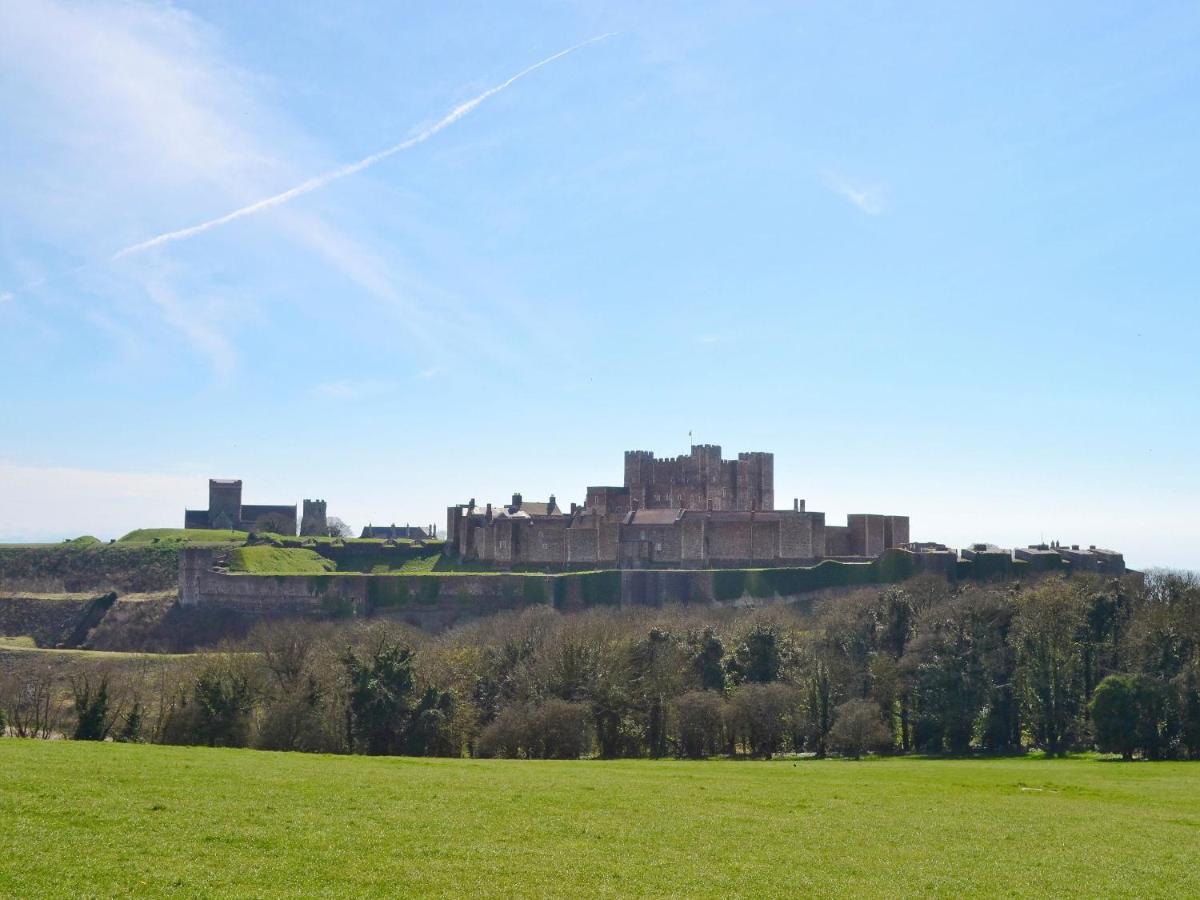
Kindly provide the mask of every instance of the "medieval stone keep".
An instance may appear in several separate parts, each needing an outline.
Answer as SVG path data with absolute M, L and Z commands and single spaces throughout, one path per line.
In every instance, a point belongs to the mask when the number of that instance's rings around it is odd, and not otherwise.
M 693 446 L 689 455 L 660 460 L 648 451 L 626 451 L 623 486 L 588 486 L 584 506 L 561 510 L 552 496 L 546 503 L 532 503 L 515 494 L 508 505 L 478 507 L 474 500 L 447 509 L 446 552 L 504 567 L 517 565 L 643 568 L 731 568 L 810 565 L 823 559 L 862 560 L 909 543 L 909 520 L 905 515 L 851 514 L 846 525 L 827 525 L 824 513 L 807 511 L 798 499 L 790 510 L 774 510 L 773 453 L 741 453 L 736 460 L 723 460 L 719 445 Z

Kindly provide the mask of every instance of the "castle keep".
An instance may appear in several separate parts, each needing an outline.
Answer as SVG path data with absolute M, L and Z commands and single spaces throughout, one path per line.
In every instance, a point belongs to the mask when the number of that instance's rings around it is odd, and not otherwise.
M 587 487 L 585 504 L 560 510 L 553 496 L 545 503 L 527 502 L 517 493 L 509 505 L 479 507 L 474 500 L 447 509 L 446 552 L 504 567 L 526 565 L 579 567 L 662 568 L 731 568 L 810 565 L 823 559 L 863 560 L 909 543 L 909 520 L 905 515 L 851 514 L 846 525 L 827 525 L 824 513 L 807 511 L 802 500 L 795 500 L 792 509 L 774 510 L 773 455 L 769 453 L 741 453 L 736 460 L 723 460 L 719 445 L 693 446 L 689 455 L 657 460 L 651 451 L 630 451 L 625 454 L 624 485 Z

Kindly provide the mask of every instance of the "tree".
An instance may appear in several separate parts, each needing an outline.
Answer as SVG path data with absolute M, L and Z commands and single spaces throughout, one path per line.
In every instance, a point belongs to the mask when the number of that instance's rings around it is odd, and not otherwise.
M 252 530 L 256 532 L 283 535 L 296 535 L 294 519 L 281 513 L 271 512 L 262 514 L 255 520 Z
M 763 684 L 778 680 L 784 663 L 783 641 L 777 627 L 771 624 L 755 623 L 746 634 L 729 662 L 730 673 L 737 683 L 749 682 Z
M 645 722 L 643 738 L 651 756 L 656 758 L 667 755 L 667 715 L 669 699 L 678 692 L 683 661 L 681 648 L 677 639 L 668 631 L 653 627 L 646 637 L 634 645 L 631 662 L 632 686 L 639 707 Z
M 914 741 L 924 752 L 942 752 L 965 753 L 969 747 L 986 698 L 988 683 L 984 662 L 985 649 L 990 640 L 988 626 L 982 623 L 970 598 L 956 598 L 928 609 L 922 617 L 922 633 L 913 641 L 905 664 L 910 673 L 912 689 Z
M 891 746 L 891 733 L 881 720 L 877 704 L 861 699 L 852 699 L 838 706 L 835 711 L 835 720 L 829 735 L 830 745 L 841 754 L 858 760 L 864 752 L 884 749 Z
M 791 726 L 800 705 L 795 688 L 779 683 L 762 684 L 754 682 L 747 682 L 738 688 L 732 695 L 732 715 L 735 734 L 755 758 L 769 758 L 783 748 L 786 737 L 794 731 Z
M 55 684 L 53 674 L 47 663 L 37 659 L 29 665 L 7 673 L 0 680 L 0 708 L 4 709 L 9 729 L 15 737 L 48 739 L 59 734 L 65 704 Z
M 590 749 L 590 728 L 591 712 L 586 704 L 568 702 L 555 698 L 549 698 L 537 710 L 536 716 L 533 720 L 540 757 L 550 759 L 577 759 Z
M 406 751 L 412 756 L 460 756 L 461 747 L 455 745 L 452 726 L 455 709 L 454 695 L 449 692 L 428 687 L 413 710 L 406 740 Z
M 354 533 L 352 529 L 345 521 L 338 517 L 329 516 L 326 521 L 326 535 L 332 537 L 336 537 L 345 539 L 354 537 Z
M 726 675 L 724 667 L 725 647 L 715 629 L 707 625 L 701 632 L 692 634 L 689 639 L 692 668 L 702 690 L 723 691 L 726 685 Z
M 1139 751 L 1148 759 L 1160 759 L 1167 753 L 1172 737 L 1173 725 L 1171 707 L 1176 700 L 1171 687 L 1148 675 L 1109 675 L 1099 684 L 1093 694 L 1089 709 L 1095 729 L 1095 740 L 1099 750 L 1120 753 L 1125 760 L 1132 759 L 1135 752 Z
M 823 662 L 817 660 L 807 681 L 805 697 L 805 717 L 809 743 L 818 758 L 824 758 L 827 753 L 827 742 L 833 723 L 832 685 L 828 670 Z
M 507 707 L 482 731 L 476 746 L 477 755 L 485 757 L 576 759 L 588 751 L 591 745 L 590 728 L 591 711 L 586 704 L 566 701 L 556 698 L 550 698 L 538 706 L 520 704 Z
M 362 658 L 351 648 L 343 654 L 342 661 L 348 682 L 349 740 L 352 750 L 358 748 L 369 755 L 398 754 L 402 748 L 411 710 L 411 696 L 415 688 L 412 652 L 397 642 L 384 638 L 369 656 Z
M 726 703 L 720 694 L 711 690 L 688 692 L 676 699 L 674 705 L 678 755 L 693 759 L 698 759 L 717 755 L 725 744 Z
M 195 682 L 193 708 L 196 712 L 196 735 L 201 742 L 209 746 L 246 746 L 249 738 L 249 717 L 255 700 L 248 675 L 240 671 L 214 666 L 201 672 Z
M 140 702 L 135 699 L 122 719 L 122 723 L 114 738 L 117 742 L 128 743 L 136 743 L 141 741 L 144 716 L 145 712 Z
M 250 716 L 255 704 L 256 692 L 251 681 L 251 662 L 231 655 L 205 661 L 199 671 L 182 679 L 178 683 L 169 685 L 164 681 L 160 698 L 162 725 L 158 737 L 163 743 L 193 745 L 243 747 L 248 745 L 250 736 Z
M 475 754 L 480 757 L 489 758 L 497 757 L 510 758 L 528 757 L 534 755 L 529 752 L 533 728 L 530 721 L 532 710 L 523 704 L 514 704 L 503 707 L 498 713 L 483 729 L 475 744 Z
M 1101 751 L 1120 753 L 1123 759 L 1131 760 L 1137 747 L 1138 710 L 1133 675 L 1109 675 L 1101 681 L 1094 691 L 1089 707 L 1094 727 L 1096 745 Z
M 337 749 L 324 728 L 321 716 L 321 705 L 326 695 L 325 687 L 312 672 L 296 683 L 275 691 L 262 704 L 255 743 L 256 747 L 269 750 L 326 751 Z
M 1026 720 L 1037 743 L 1052 755 L 1065 753 L 1073 734 L 1083 703 L 1083 678 L 1080 639 L 1084 618 L 1084 608 L 1073 588 L 1060 579 L 1047 582 L 1020 598 L 1014 626 L 1017 646 L 1017 676 Z
M 1180 742 L 1184 751 L 1192 759 L 1200 759 L 1200 656 L 1192 660 L 1188 667 L 1175 678 L 1173 683 L 1179 712 Z
M 88 673 L 84 673 L 78 676 L 72 676 L 71 681 L 76 717 L 77 721 L 72 737 L 76 740 L 103 741 L 108 735 L 120 712 L 110 708 L 109 681 L 107 675 L 101 675 L 97 684 L 93 684 Z

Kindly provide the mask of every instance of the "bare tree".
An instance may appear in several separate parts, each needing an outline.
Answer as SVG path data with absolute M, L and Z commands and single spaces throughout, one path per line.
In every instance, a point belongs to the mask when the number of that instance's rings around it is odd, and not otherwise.
M 9 677 L 0 682 L 0 704 L 5 710 L 9 728 L 14 736 L 21 737 L 48 739 L 59 734 L 66 704 L 63 693 L 59 690 L 50 667 L 40 661 L 14 673 Z
M 338 517 L 328 517 L 326 523 L 326 535 L 331 537 L 350 538 L 354 536 L 352 528 L 345 521 Z

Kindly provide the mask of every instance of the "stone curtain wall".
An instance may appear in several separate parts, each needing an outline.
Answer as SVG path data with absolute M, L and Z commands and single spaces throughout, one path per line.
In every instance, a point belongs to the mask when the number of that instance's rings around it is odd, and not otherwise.
M 223 610 L 251 616 L 292 615 L 326 618 L 387 615 L 426 629 L 442 628 L 469 618 L 546 603 L 565 611 L 600 605 L 649 605 L 727 602 L 744 598 L 789 600 L 823 589 L 898 582 L 927 571 L 953 578 L 962 574 L 953 552 L 921 554 L 893 549 L 874 562 L 824 562 L 808 567 L 708 570 L 614 570 L 551 574 L 533 573 L 401 575 L 336 574 L 320 575 L 263 575 L 229 574 L 214 570 L 211 550 L 187 549 L 180 554 L 180 606 Z

